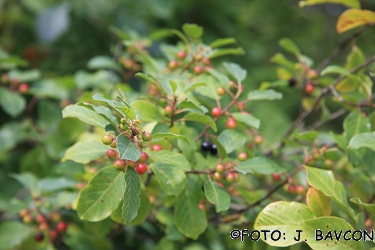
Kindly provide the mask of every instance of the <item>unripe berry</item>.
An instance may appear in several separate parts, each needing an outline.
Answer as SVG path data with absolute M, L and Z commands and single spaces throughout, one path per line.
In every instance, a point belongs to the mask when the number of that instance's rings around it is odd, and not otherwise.
M 24 83 L 20 84 L 20 85 L 18 89 L 18 91 L 22 94 L 26 93 L 28 91 L 29 87 L 29 85 L 25 83 Z
M 144 132 L 142 135 L 142 140 L 145 141 L 149 141 L 153 138 L 152 137 L 151 133 L 147 132 Z
M 304 164 L 312 164 L 314 161 L 312 155 L 305 155 L 304 162 Z
M 33 219 L 31 215 L 30 214 L 26 214 L 22 219 L 22 221 L 26 224 L 31 223 Z
M 168 106 L 165 107 L 165 114 L 169 115 L 172 114 L 173 110 L 173 107 L 168 105 Z
M 327 168 L 331 169 L 333 167 L 334 163 L 333 161 L 329 159 L 325 159 L 324 162 L 324 166 Z
M 106 134 L 106 136 L 105 134 L 102 138 L 102 143 L 106 145 L 110 145 L 112 143 L 113 139 L 111 135 Z
M 161 145 L 159 144 L 154 144 L 151 149 L 153 151 L 161 151 L 163 149 Z
M 49 225 L 45 222 L 41 222 L 43 223 L 40 223 L 39 228 L 40 231 L 47 231 L 49 229 Z
M 294 184 L 290 184 L 288 187 L 287 191 L 291 194 L 295 194 L 297 190 L 295 185 Z
M 228 182 L 235 182 L 237 180 L 237 176 L 235 175 L 238 175 L 234 172 L 229 172 L 228 174 L 227 172 L 226 179 Z
M 108 149 L 106 153 L 106 154 L 109 159 L 113 159 L 116 158 L 117 153 L 116 152 L 114 149 Z
M 49 232 L 49 238 L 52 240 L 56 239 L 58 235 L 58 233 L 55 229 L 51 229 Z
M 83 189 L 86 185 L 86 184 L 82 182 L 80 182 L 76 183 L 76 186 L 75 186 L 77 190 L 79 190 Z
M 43 215 L 39 214 L 38 214 L 36 218 L 36 222 L 40 224 L 46 221 L 46 219 Z
M 226 93 L 225 89 L 222 87 L 218 87 L 216 91 L 219 96 L 224 96 Z
M 314 79 L 318 77 L 318 74 L 316 70 L 311 69 L 309 70 L 308 71 L 308 76 L 310 79 Z
M 201 53 L 196 53 L 198 54 L 194 55 L 194 59 L 197 61 L 198 61 L 202 60 L 203 56 Z
M 248 157 L 246 153 L 245 152 L 241 152 L 238 156 L 238 160 L 243 161 L 245 161 Z
M 211 114 L 215 117 L 220 117 L 222 113 L 221 109 L 218 107 L 214 107 L 211 112 Z
M 195 74 L 200 74 L 204 72 L 204 70 L 201 66 L 197 65 L 198 66 L 195 66 L 193 70 Z
M 20 211 L 19 214 L 20 217 L 23 217 L 30 214 L 30 211 L 26 209 L 24 209 Z
M 168 63 L 168 67 L 171 69 L 174 69 L 178 67 L 178 62 L 174 60 L 173 60 Z
M 231 89 L 233 89 L 237 88 L 237 86 L 235 82 L 231 80 L 230 82 L 229 80 L 229 85 Z
M 141 152 L 141 155 L 139 159 L 138 160 L 139 163 L 147 163 L 148 159 L 148 154 L 145 152 Z
M 147 165 L 145 164 L 140 163 L 142 164 L 138 164 L 135 169 L 138 174 L 141 175 L 147 172 Z
M 314 90 L 314 85 L 310 83 L 308 83 L 305 87 L 305 94 L 308 95 L 312 94 Z
M 225 166 L 222 164 L 217 164 L 215 169 L 217 173 L 218 172 L 221 173 L 225 171 Z
M 235 129 L 237 124 L 235 119 L 233 118 L 229 118 L 226 124 L 226 127 L 229 129 Z
M 217 182 L 218 186 L 222 188 L 224 187 L 223 183 L 219 182 Z
M 127 165 L 125 160 L 121 159 L 117 160 L 114 162 L 114 164 L 115 168 L 120 171 L 124 170 Z
M 126 118 L 124 116 L 122 119 L 121 117 L 120 123 L 122 124 L 126 124 L 127 122 Z
M 128 166 L 133 168 L 137 166 L 138 164 L 136 162 L 129 160 L 127 162 Z
M 277 173 L 274 173 L 273 175 L 272 173 L 272 177 L 273 181 L 277 182 L 281 180 L 281 175 Z
M 57 231 L 63 233 L 65 232 L 68 226 L 69 225 L 65 222 L 61 221 L 57 223 L 56 228 Z
M 110 145 L 110 147 L 115 148 L 117 148 L 117 145 L 116 138 L 113 138 L 112 142 L 108 145 Z
M 260 135 L 256 135 L 254 138 L 254 142 L 258 145 L 262 144 L 264 140 L 262 136 Z
M 222 174 L 218 172 L 214 172 L 213 175 L 213 179 L 217 181 L 219 181 L 223 179 L 223 178 Z
M 177 58 L 182 59 L 184 59 L 186 56 L 187 55 L 185 51 L 178 51 L 177 54 Z
M 245 103 L 241 102 L 237 102 L 239 103 L 235 103 L 237 104 L 235 106 L 238 110 L 243 111 L 245 107 Z
M 208 58 L 202 58 L 202 63 L 205 65 L 210 65 L 211 62 L 210 61 Z
M 35 235 L 34 236 L 35 241 L 40 242 L 41 240 L 42 242 L 44 238 L 44 234 L 40 232 Z
M 129 125 L 125 124 L 120 123 L 119 126 L 122 131 L 126 131 L 128 128 L 128 126 Z

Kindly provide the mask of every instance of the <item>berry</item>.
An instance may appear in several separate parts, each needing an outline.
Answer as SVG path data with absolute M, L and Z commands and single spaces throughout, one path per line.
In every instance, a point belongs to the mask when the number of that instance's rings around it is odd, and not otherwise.
M 20 217 L 23 217 L 30 214 L 29 210 L 25 209 L 24 209 L 20 211 L 19 214 Z
M 199 65 L 195 66 L 193 70 L 195 74 L 199 74 L 203 73 L 204 69 L 200 66 Z
M 237 86 L 235 82 L 233 81 L 229 81 L 229 84 L 231 89 L 235 89 Z
M 22 219 L 25 224 L 27 224 L 31 222 L 32 222 L 33 219 L 31 215 L 30 214 L 26 214 L 28 215 L 25 215 Z
M 172 114 L 173 110 L 173 107 L 171 106 L 166 106 L 165 109 L 165 114 L 170 115 L 168 114 Z
M 35 241 L 39 242 L 43 240 L 44 238 L 44 234 L 40 232 L 35 235 L 34 236 Z
M 326 168 L 330 168 L 329 169 L 333 167 L 334 163 L 333 161 L 329 159 L 325 159 L 324 161 L 324 165 Z
M 185 51 L 178 51 L 177 54 L 177 58 L 182 59 L 184 59 L 186 56 L 187 55 Z
M 237 104 L 235 106 L 238 110 L 243 111 L 245 107 L 245 103 L 241 102 L 237 102 L 239 103 L 235 103 Z
M 47 231 L 49 229 L 49 225 L 45 222 L 41 222 L 43 223 L 40 223 L 39 228 L 40 231 Z
M 229 129 L 235 129 L 237 124 L 236 125 L 236 120 L 233 118 L 229 118 L 226 124 L 226 127 Z
M 135 169 L 138 174 L 141 175 L 145 173 L 146 171 L 147 173 L 147 165 L 145 164 L 138 164 Z
M 120 123 L 122 124 L 126 124 L 127 123 L 126 118 L 122 117 L 124 118 L 121 118 Z
M 237 174 L 234 172 L 229 172 L 228 174 L 227 172 L 226 179 L 228 182 L 236 182 L 237 178 Z
M 308 76 L 310 79 L 314 79 L 318 77 L 318 74 L 316 70 L 311 69 L 309 70 L 308 71 Z
M 212 146 L 209 142 L 202 142 L 201 147 L 202 151 L 206 152 L 210 150 Z
M 218 172 L 214 172 L 213 175 L 213 179 L 217 181 L 219 181 L 223 179 L 223 178 L 222 174 Z
M 216 167 L 216 172 L 217 172 L 221 173 L 225 171 L 225 166 L 222 164 L 217 164 Z
M 222 188 L 224 187 L 223 183 L 219 182 L 217 182 L 218 186 Z
M 55 229 L 52 229 L 49 231 L 49 235 L 50 239 L 54 240 L 56 237 L 57 239 L 58 233 Z
M 211 112 L 211 114 L 215 117 L 220 117 L 222 112 L 220 108 L 218 107 L 214 107 Z
M 264 140 L 262 136 L 258 135 L 257 134 L 254 138 L 255 145 L 256 144 L 258 145 L 262 144 Z
M 197 53 L 194 57 L 195 60 L 198 61 L 202 60 L 203 56 L 201 53 Z
M 116 158 L 117 153 L 116 152 L 114 149 L 108 149 L 106 153 L 107 157 L 111 159 Z
M 290 78 L 288 81 L 290 87 L 294 87 L 297 83 L 297 80 L 294 78 Z
M 117 148 L 117 145 L 116 138 L 113 138 L 112 142 L 108 145 L 110 145 L 110 147 L 115 148 Z
M 199 203 L 198 205 L 199 209 L 203 210 L 201 211 L 206 211 L 206 207 L 203 203 Z
M 277 173 L 274 173 L 273 175 L 272 173 L 272 177 L 273 181 L 277 182 L 281 180 L 281 175 Z
M 154 144 L 151 149 L 153 151 L 161 151 L 163 149 L 161 145 L 159 144 Z
M 210 65 L 211 62 L 210 61 L 208 58 L 202 58 L 202 63 L 205 65 Z
M 102 138 L 102 143 L 106 145 L 110 145 L 112 143 L 113 139 L 111 135 L 106 134 L 106 136 L 105 134 Z
M 304 164 L 312 164 L 314 162 L 313 157 L 312 155 L 305 155 L 304 162 Z
M 83 189 L 86 185 L 86 184 L 82 182 L 78 182 L 77 184 L 76 182 L 76 189 L 79 190 Z
M 248 157 L 246 153 L 245 152 L 241 152 L 238 156 L 238 160 L 243 161 L 245 161 Z
M 127 163 L 128 165 L 128 166 L 133 168 L 137 166 L 138 164 L 135 162 L 130 160 L 129 159 Z
M 28 91 L 29 87 L 29 85 L 25 83 L 24 83 L 20 84 L 20 85 L 18 89 L 18 91 L 22 94 L 26 93 Z
M 216 91 L 219 96 L 224 96 L 226 93 L 225 89 L 222 87 L 218 87 Z
M 210 147 L 210 151 L 212 155 L 216 155 L 217 153 L 217 148 L 216 144 L 212 144 L 211 149 Z
M 168 63 L 168 67 L 171 69 L 174 69 L 178 67 L 178 62 L 174 60 L 173 60 Z
M 294 184 L 290 184 L 292 185 L 289 185 L 287 191 L 291 194 L 295 194 L 296 192 L 296 186 Z
M 305 94 L 308 95 L 312 94 L 314 90 L 314 85 L 310 83 L 308 83 L 305 87 Z
M 65 222 L 61 221 L 57 223 L 56 228 L 57 231 L 62 233 L 65 232 L 68 226 L 69 225 Z
M 147 163 L 148 159 L 148 154 L 146 152 L 142 152 L 139 159 L 138 160 L 139 163 Z
M 38 214 L 36 218 L 36 222 L 40 224 L 46 221 L 45 217 L 43 216 L 44 215 Z
M 297 185 L 295 188 L 295 193 L 299 194 L 303 194 L 305 191 L 305 190 L 304 186 L 300 185 Z
M 127 165 L 125 160 L 121 159 L 117 160 L 114 162 L 114 164 L 115 168 L 120 171 L 124 170 Z
M 142 135 L 142 140 L 146 141 L 150 141 L 152 138 L 152 137 L 151 133 L 147 132 L 144 132 Z
M 126 131 L 128 129 L 128 125 L 127 124 L 123 124 L 121 122 L 119 126 L 122 131 Z

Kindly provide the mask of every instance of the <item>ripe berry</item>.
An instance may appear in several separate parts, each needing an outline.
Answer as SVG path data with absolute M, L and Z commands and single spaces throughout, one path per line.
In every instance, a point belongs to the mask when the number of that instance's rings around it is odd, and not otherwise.
M 168 67 L 171 69 L 174 69 L 178 67 L 178 62 L 174 60 L 173 60 L 168 63 Z
M 295 193 L 299 194 L 303 194 L 305 191 L 305 190 L 304 186 L 300 185 L 297 185 L 295 188 Z
M 295 78 L 291 78 L 288 80 L 289 84 L 290 87 L 294 87 L 297 83 L 297 80 Z
M 217 182 L 218 186 L 220 186 L 222 189 L 224 187 L 223 183 L 219 182 Z
M 113 139 L 111 135 L 106 134 L 106 136 L 105 134 L 102 138 L 102 143 L 106 145 L 110 145 L 112 143 Z
M 219 181 L 223 179 L 223 178 L 222 174 L 218 172 L 214 172 L 213 175 L 213 179 L 217 181 Z
M 171 106 L 166 106 L 165 109 L 165 114 L 170 115 L 168 114 L 172 114 L 173 110 L 173 107 Z
M 216 144 L 212 144 L 211 149 L 210 147 L 210 151 L 212 155 L 216 155 L 218 151 L 217 152 L 217 148 Z
M 288 187 L 288 189 L 287 189 L 290 194 L 295 194 L 296 192 L 296 186 L 294 184 L 290 184 Z
M 117 145 L 116 138 L 113 138 L 112 142 L 108 145 L 110 145 L 110 147 L 115 148 L 117 148 Z
M 236 182 L 237 180 L 237 173 L 233 172 L 229 172 L 228 174 L 227 172 L 226 179 L 228 182 Z
M 62 233 L 65 232 L 68 226 L 69 225 L 65 222 L 61 221 L 57 223 L 56 228 L 57 231 Z
M 25 83 L 24 83 L 20 84 L 20 85 L 18 89 L 18 91 L 22 94 L 26 93 L 28 91 L 29 87 L 29 85 Z
M 215 169 L 216 169 L 217 172 L 221 173 L 225 171 L 225 166 L 222 164 L 217 164 Z
M 226 127 L 229 129 L 235 129 L 237 124 L 236 125 L 236 120 L 233 118 L 229 118 L 226 124 Z
M 202 142 L 201 147 L 202 151 L 206 152 L 210 150 L 212 146 L 209 142 Z
M 177 58 L 182 59 L 184 59 L 186 56 L 187 55 L 185 51 L 178 51 L 177 54 Z
M 245 152 L 241 152 L 238 156 L 238 160 L 243 161 L 245 161 L 247 158 L 248 157 L 246 153 Z
M 140 158 L 138 160 L 139 163 L 147 163 L 148 159 L 148 154 L 146 152 L 142 152 Z
M 135 169 L 138 174 L 141 175 L 145 173 L 146 171 L 147 173 L 147 165 L 145 164 L 138 164 Z
M 144 132 L 142 135 L 142 140 L 146 141 L 150 141 L 152 138 L 152 137 L 151 133 L 147 132 Z
M 220 117 L 222 112 L 220 108 L 218 107 L 214 107 L 211 112 L 211 114 L 215 117 Z
M 51 229 L 49 232 L 49 238 L 53 240 L 57 238 L 58 234 L 58 233 L 55 229 Z
M 40 224 L 46 221 L 45 217 L 43 216 L 44 215 L 38 214 L 36 218 L 36 222 Z
M 262 144 L 264 140 L 262 136 L 260 135 L 256 135 L 254 138 L 254 142 L 258 145 Z
M 198 205 L 199 209 L 203 210 L 201 211 L 206 211 L 206 207 L 203 203 L 199 203 Z
M 277 182 L 281 180 L 281 175 L 277 173 L 274 173 L 273 175 L 272 173 L 272 177 L 273 181 Z
M 314 85 L 310 83 L 308 83 L 305 87 L 305 94 L 308 95 L 312 94 L 314 90 Z
M 226 93 L 225 89 L 222 87 L 218 87 L 216 91 L 219 96 L 224 96 Z
M 35 235 L 34 236 L 35 241 L 39 242 L 43 240 L 44 238 L 44 234 L 40 232 Z
M 120 171 L 124 170 L 127 165 L 125 160 L 121 159 L 117 160 L 114 162 L 114 164 L 115 168 Z
M 108 149 L 106 153 L 106 154 L 109 159 L 113 159 L 116 158 L 117 153 L 116 152 L 114 149 Z
M 161 151 L 163 149 L 161 145 L 159 144 L 154 144 L 151 149 L 153 151 Z
M 195 66 L 193 70 L 195 74 L 199 74 L 203 73 L 204 69 L 200 66 L 199 65 Z

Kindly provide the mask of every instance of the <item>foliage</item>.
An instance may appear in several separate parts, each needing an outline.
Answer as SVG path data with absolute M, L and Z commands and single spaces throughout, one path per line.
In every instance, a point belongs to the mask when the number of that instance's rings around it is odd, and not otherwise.
M 208 249 L 265 249 L 270 246 L 297 249 L 314 249 L 334 247 L 354 249 L 370 249 L 374 242 L 349 240 L 335 234 L 340 231 L 373 230 L 374 210 L 374 163 L 375 121 L 373 83 L 375 58 L 355 45 L 354 40 L 374 24 L 374 12 L 360 9 L 359 0 L 301 1 L 300 6 L 328 3 L 343 4 L 349 7 L 337 20 L 337 33 L 363 26 L 345 40 L 316 68 L 313 62 L 291 38 L 281 38 L 278 44 L 287 54 L 277 53 L 270 60 L 277 65 L 278 81 L 262 82 L 257 90 L 245 82 L 250 76 L 248 70 L 234 62 L 222 61 L 229 56 L 243 55 L 246 50 L 236 46 L 235 38 L 221 38 L 207 44 L 203 41 L 204 28 L 196 24 L 185 23 L 181 29 L 162 30 L 147 37 L 112 27 L 111 31 L 119 41 L 112 56 L 97 55 L 88 61 L 86 69 L 77 71 L 74 75 L 49 77 L 36 69 L 27 69 L 27 61 L 4 50 L 0 51 L 1 84 L 0 89 L 0 105 L 6 121 L 0 128 L 0 161 L 2 165 L 2 190 L 15 181 L 20 185 L 0 195 L 0 208 L 4 222 L 0 226 L 0 245 L 5 249 L 117 249 L 128 248 L 163 249 L 191 248 Z M 267 110 L 273 105 L 284 106 L 287 91 L 299 98 L 301 111 L 285 130 Z M 344 116 L 341 133 L 324 129 L 323 125 Z M 332 63 L 352 40 L 352 46 L 343 63 Z M 159 40 L 168 37 L 179 38 L 177 45 L 161 44 Z M 276 132 L 271 136 L 262 136 L 262 128 Z M 159 46 L 162 57 L 152 53 L 155 44 Z M 21 162 L 19 171 L 11 170 L 17 160 Z M 257 234 L 255 230 L 269 230 L 270 234 Z M 318 228 L 323 240 L 317 241 Z M 123 82 L 134 81 L 133 88 Z M 254 106 L 263 112 L 252 112 Z M 285 114 L 272 114 L 277 118 Z

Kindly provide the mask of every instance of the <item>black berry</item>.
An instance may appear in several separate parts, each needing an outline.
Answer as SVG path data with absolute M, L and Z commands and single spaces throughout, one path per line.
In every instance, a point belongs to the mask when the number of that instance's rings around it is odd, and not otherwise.
M 211 150 L 212 146 L 209 142 L 202 142 L 201 147 L 202 151 L 206 152 Z
M 294 78 L 290 78 L 288 82 L 289 82 L 289 86 L 292 87 L 293 87 L 297 84 L 297 80 Z
M 44 234 L 40 232 L 35 235 L 34 236 L 35 241 L 39 242 L 43 240 L 44 238 Z
M 211 149 L 210 147 L 211 154 L 216 155 L 217 153 L 217 148 L 216 144 L 212 144 Z

